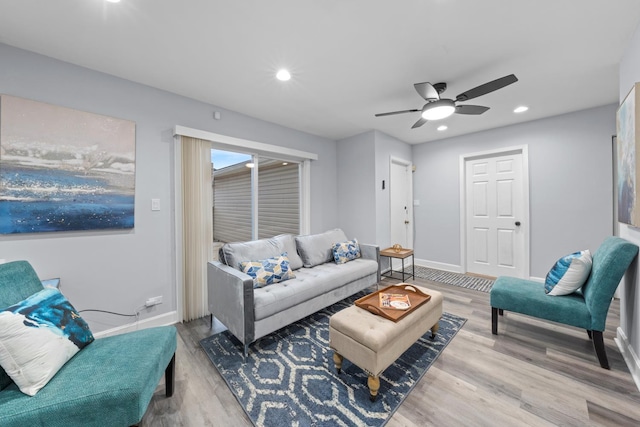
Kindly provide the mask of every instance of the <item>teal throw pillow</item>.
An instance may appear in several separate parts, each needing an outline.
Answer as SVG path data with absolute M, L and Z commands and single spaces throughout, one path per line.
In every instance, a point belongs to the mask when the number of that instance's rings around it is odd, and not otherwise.
M 254 284 L 254 288 L 258 288 L 295 278 L 290 266 L 290 262 L 286 251 L 279 256 L 257 261 L 246 261 L 240 263 L 240 270 L 252 277 Z
M 338 264 L 342 264 L 360 257 L 361 255 L 360 248 L 357 239 L 353 238 L 355 239 L 349 241 L 343 242 L 339 242 L 334 244 L 332 249 L 335 263 Z
M 570 254 L 559 259 L 554 265 L 547 275 L 545 282 L 545 293 L 552 296 L 567 295 L 574 292 L 583 286 L 590 274 L 592 265 L 592 257 L 589 250 L 586 250 Z
M 79 351 L 94 340 L 93 336 L 87 324 L 64 296 L 56 288 L 47 288 L 14 305 L 0 311 L 0 364 L 23 393 L 33 396 L 53 378 L 60 368 Z

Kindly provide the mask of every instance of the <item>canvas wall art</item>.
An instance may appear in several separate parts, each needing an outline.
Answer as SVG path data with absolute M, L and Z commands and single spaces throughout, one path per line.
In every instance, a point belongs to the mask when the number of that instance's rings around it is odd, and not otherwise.
M 112 229 L 126 229 L 134 227 L 135 154 L 135 126 L 134 122 L 6 95 L 0 95 L 0 234 Z
M 640 94 L 640 84 L 636 83 L 624 100 L 617 111 L 617 164 L 618 172 L 617 177 L 618 221 L 636 227 L 640 227 L 640 196 L 638 192 L 639 179 L 638 174 L 640 168 L 637 162 L 638 144 L 640 144 L 640 120 L 637 116 L 638 95 Z

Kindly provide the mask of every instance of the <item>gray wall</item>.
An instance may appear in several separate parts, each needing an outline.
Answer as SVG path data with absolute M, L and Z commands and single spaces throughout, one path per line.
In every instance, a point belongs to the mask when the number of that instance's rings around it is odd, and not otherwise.
M 163 295 L 165 303 L 141 314 L 142 319 L 175 311 L 175 258 L 173 242 L 173 148 L 172 129 L 176 124 L 208 131 L 316 153 L 319 158 L 311 164 L 311 232 L 318 232 L 338 226 L 337 196 L 336 142 L 255 119 L 217 107 L 15 48 L 0 43 L 0 93 L 7 94 L 96 113 L 136 121 L 136 183 L 135 226 L 134 230 L 12 235 L 0 235 L 0 259 L 12 260 L 25 259 L 30 261 L 41 278 L 62 277 L 62 290 L 78 309 L 97 308 L 130 314 L 149 297 Z M 88 313 L 86 317 L 95 333 L 131 321 L 115 316 L 102 317 Z M 161 212 L 152 212 L 149 206 L 152 198 L 161 199 Z M 222 112 L 222 120 L 213 120 L 213 111 Z
M 414 198 L 421 200 L 421 205 L 415 208 L 416 238 L 414 246 L 417 259 L 460 266 L 460 155 L 502 148 L 527 145 L 529 152 L 530 230 L 531 276 L 544 277 L 552 264 L 561 256 L 582 249 L 595 250 L 605 237 L 612 234 L 612 155 L 611 138 L 615 131 L 615 104 L 564 115 L 413 146 L 413 161 L 417 168 L 414 178 Z
M 634 376 L 636 383 L 640 389 L 640 279 L 636 260 L 622 283 L 622 287 L 619 291 L 621 302 L 621 311 L 620 328 L 618 332 L 619 344 L 627 353 L 627 363 L 631 372 Z M 620 103 L 625 98 L 634 83 L 640 82 L 640 26 L 634 34 L 620 64 L 619 95 Z M 620 223 L 620 236 L 640 246 L 640 230 Z M 640 108 L 637 104 L 636 109 Z
M 375 157 L 374 132 L 370 131 L 338 141 L 337 148 L 338 199 L 337 209 L 340 213 L 339 225 L 350 239 L 356 238 L 363 243 L 376 243 L 376 218 L 374 185 L 375 181 Z

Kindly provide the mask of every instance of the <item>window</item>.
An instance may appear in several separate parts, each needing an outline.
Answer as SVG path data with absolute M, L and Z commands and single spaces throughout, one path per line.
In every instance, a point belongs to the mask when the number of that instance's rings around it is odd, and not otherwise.
M 216 242 L 244 241 L 256 238 L 265 238 L 285 233 L 300 234 L 300 163 L 265 157 L 260 157 L 214 149 L 212 153 L 213 175 L 212 189 L 213 193 L 213 237 Z

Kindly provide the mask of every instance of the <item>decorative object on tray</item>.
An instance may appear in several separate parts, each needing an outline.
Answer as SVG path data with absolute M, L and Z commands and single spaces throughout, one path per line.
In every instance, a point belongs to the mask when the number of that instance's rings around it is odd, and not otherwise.
M 380 303 L 379 304 L 380 308 L 406 310 L 411 307 L 411 304 L 408 295 L 404 294 L 379 293 L 379 299 Z
M 399 244 L 394 244 L 392 247 L 393 250 L 397 253 L 398 253 L 402 250 L 402 246 Z
M 397 322 L 417 308 L 431 299 L 431 296 L 421 291 L 410 284 L 400 283 L 401 284 L 389 286 L 381 290 L 361 298 L 355 301 L 355 305 L 372 313 L 383 317 L 394 322 Z M 405 295 L 409 301 L 409 307 L 405 309 L 401 309 L 389 307 L 382 307 L 380 294 L 384 294 Z

